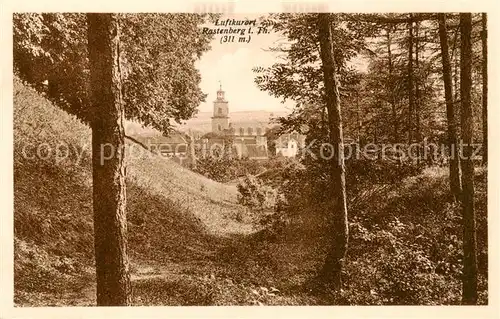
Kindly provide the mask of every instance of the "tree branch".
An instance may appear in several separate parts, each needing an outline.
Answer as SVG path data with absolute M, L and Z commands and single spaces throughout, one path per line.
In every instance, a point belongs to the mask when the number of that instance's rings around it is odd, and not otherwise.
M 378 15 L 374 14 L 362 14 L 351 16 L 350 20 L 356 21 L 376 23 L 383 24 L 402 24 L 414 22 L 419 22 L 427 20 L 433 20 L 437 19 L 436 13 L 423 13 L 419 14 L 416 14 L 411 17 L 397 18 L 391 18 Z

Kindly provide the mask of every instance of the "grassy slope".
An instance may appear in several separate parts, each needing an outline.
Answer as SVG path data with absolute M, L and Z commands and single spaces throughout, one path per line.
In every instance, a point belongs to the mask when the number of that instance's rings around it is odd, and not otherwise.
M 15 274 L 16 302 L 21 304 L 58 303 L 57 299 L 67 295 L 69 287 L 77 292 L 85 287 L 87 282 L 92 281 L 92 265 L 93 243 L 90 150 L 90 130 L 73 117 L 53 105 L 16 79 L 14 85 L 14 133 L 15 153 L 14 157 L 15 239 Z M 236 202 L 236 189 L 213 181 L 183 168 L 175 163 L 148 152 L 132 142 L 127 142 L 127 192 L 130 245 L 134 272 L 153 271 L 157 268 L 178 268 L 175 263 L 188 260 L 194 265 L 199 261 L 209 257 L 223 240 L 236 234 L 244 234 L 252 231 L 251 225 L 234 222 L 234 216 L 243 210 Z M 59 145 L 66 145 L 71 152 L 68 158 L 58 160 L 54 151 Z M 40 147 L 41 160 L 37 155 L 36 147 L 45 143 L 53 151 L 46 157 L 47 146 Z M 66 147 L 60 146 L 61 154 L 66 154 Z M 155 269 L 148 264 L 159 264 Z
M 134 305 L 234 305 L 269 304 L 277 305 L 322 304 L 322 297 L 310 295 L 303 285 L 323 258 L 321 231 L 314 223 L 294 225 L 277 241 L 270 242 L 251 234 L 251 226 L 233 220 L 242 210 L 236 203 L 235 187 L 217 183 L 189 171 L 170 161 L 143 153 L 141 157 L 128 156 L 127 180 L 129 231 L 129 244 L 131 251 Z M 56 108 L 30 89 L 15 81 L 15 138 L 14 193 L 15 209 L 15 301 L 18 305 L 92 305 L 95 301 L 93 266 L 91 185 L 89 155 L 90 130 L 64 112 Z M 447 184 L 446 169 L 427 170 L 422 176 L 406 179 L 401 184 L 369 188 L 360 198 L 350 200 L 349 211 L 354 225 L 363 220 L 373 220 L 365 224 L 384 223 L 397 217 L 406 225 L 404 239 L 410 242 L 422 234 L 440 244 L 450 219 L 457 218 L 457 210 L 446 205 Z M 355 238 L 351 242 L 346 273 L 347 293 L 364 303 L 378 303 L 380 299 L 370 299 L 372 289 L 377 290 L 380 282 L 380 269 L 371 269 L 379 260 L 378 251 L 387 251 L 386 243 L 368 243 Z M 80 162 L 75 154 L 68 160 L 57 162 L 53 157 L 46 160 L 34 160 L 23 158 L 22 145 L 36 145 L 44 142 L 53 146 L 60 142 L 75 146 L 78 152 L 84 151 Z M 485 228 L 486 220 L 486 172 L 482 171 L 477 176 L 476 191 L 480 234 L 478 238 L 480 274 L 487 269 Z M 456 303 L 460 285 L 459 280 L 442 277 L 447 290 L 432 298 L 434 303 Z M 268 293 L 270 287 L 277 287 L 282 293 Z M 351 234 L 357 236 L 358 228 L 352 226 Z M 141 149 L 133 147 L 133 155 Z M 459 234 L 461 230 L 457 229 L 450 232 Z M 442 247 L 431 247 L 439 252 Z

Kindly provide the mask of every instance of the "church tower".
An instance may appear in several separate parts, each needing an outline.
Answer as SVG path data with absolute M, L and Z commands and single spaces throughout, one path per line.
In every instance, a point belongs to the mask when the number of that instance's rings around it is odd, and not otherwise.
M 217 99 L 213 102 L 214 106 L 212 120 L 212 132 L 218 133 L 229 128 L 228 106 L 228 102 L 225 100 L 224 91 L 223 92 L 220 84 L 220 88 L 217 92 Z

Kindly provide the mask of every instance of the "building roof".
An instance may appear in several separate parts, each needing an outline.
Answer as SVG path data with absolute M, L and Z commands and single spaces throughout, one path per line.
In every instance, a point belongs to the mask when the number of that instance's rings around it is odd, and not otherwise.
M 188 142 L 188 137 L 187 137 L 182 133 L 176 132 L 172 132 L 169 136 L 157 135 L 137 135 L 132 137 L 134 138 L 142 143 L 147 144 L 187 144 Z
M 288 133 L 282 135 L 278 137 L 275 141 L 276 148 L 288 148 L 288 144 L 290 140 L 294 140 L 300 146 L 305 143 L 305 136 L 301 135 L 297 133 Z
M 243 144 L 248 145 L 254 145 L 256 144 L 256 140 L 254 139 L 244 139 L 243 142 Z
M 242 127 L 245 128 L 250 127 L 255 128 L 259 127 L 263 129 L 267 128 L 272 126 L 272 124 L 266 121 L 259 120 L 255 120 L 249 119 L 251 120 L 240 120 L 236 122 L 233 122 L 231 123 L 233 127 L 238 128 Z
M 253 144 L 255 145 L 245 145 L 245 146 L 243 150 L 243 156 L 247 156 L 251 159 L 268 158 L 268 153 L 267 148 L 263 145 L 257 145 Z

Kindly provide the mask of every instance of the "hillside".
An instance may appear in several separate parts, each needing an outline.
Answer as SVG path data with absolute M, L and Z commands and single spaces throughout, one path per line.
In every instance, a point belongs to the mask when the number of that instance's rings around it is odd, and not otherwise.
M 56 291 L 65 291 L 67 285 L 81 288 L 84 281 L 92 277 L 93 242 L 90 151 L 90 129 L 81 123 L 74 117 L 57 108 L 15 78 L 14 85 L 14 153 L 15 261 L 16 302 L 23 304 L 37 303 L 32 297 L 48 294 L 57 301 Z M 129 223 L 129 242 L 134 267 L 143 260 L 153 263 L 175 262 L 190 256 L 195 260 L 211 255 L 221 239 L 252 232 L 252 225 L 235 222 L 236 216 L 245 212 L 236 202 L 236 188 L 218 183 L 188 170 L 169 160 L 148 152 L 138 145 L 127 140 L 127 208 Z M 72 281 L 84 280 L 78 284 Z

